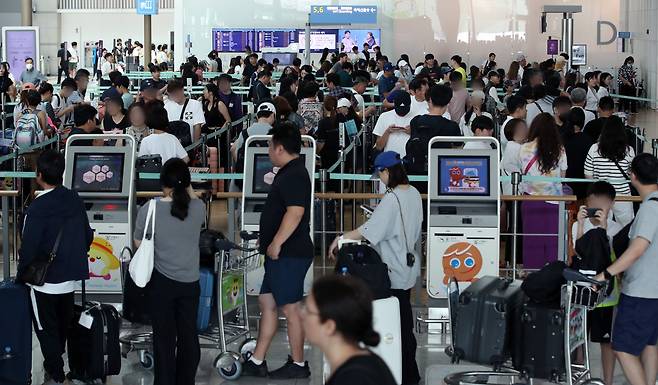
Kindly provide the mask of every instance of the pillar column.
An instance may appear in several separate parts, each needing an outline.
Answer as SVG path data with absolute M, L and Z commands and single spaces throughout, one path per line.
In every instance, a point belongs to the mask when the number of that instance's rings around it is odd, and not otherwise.
M 32 16 L 32 0 L 21 0 L 21 25 L 24 26 L 31 26 L 33 25 Z
M 142 63 L 146 71 L 149 63 L 151 63 L 152 57 L 151 59 L 152 31 L 152 24 L 151 15 L 145 15 L 144 18 L 144 63 Z

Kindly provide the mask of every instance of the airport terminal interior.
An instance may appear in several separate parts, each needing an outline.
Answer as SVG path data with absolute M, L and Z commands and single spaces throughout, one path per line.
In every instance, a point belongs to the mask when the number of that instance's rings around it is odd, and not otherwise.
M 273 384 L 314 385 L 556 384 L 573 385 L 658 385 L 658 144 L 658 0 L 112 0 L 1 0 L 0 5 L 0 269 L 0 385 L 104 384 L 113 385 Z

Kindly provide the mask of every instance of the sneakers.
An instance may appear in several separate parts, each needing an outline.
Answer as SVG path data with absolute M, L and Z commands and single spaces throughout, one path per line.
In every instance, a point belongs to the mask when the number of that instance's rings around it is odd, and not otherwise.
M 288 356 L 287 362 L 280 368 L 269 373 L 269 377 L 272 379 L 301 379 L 310 377 L 310 371 L 309 366 L 306 360 L 304 367 L 302 367 L 294 363 L 291 356 Z
M 266 361 L 259 365 L 256 365 L 252 360 L 248 360 L 242 364 L 242 376 L 261 377 L 263 378 L 268 376 L 268 370 Z

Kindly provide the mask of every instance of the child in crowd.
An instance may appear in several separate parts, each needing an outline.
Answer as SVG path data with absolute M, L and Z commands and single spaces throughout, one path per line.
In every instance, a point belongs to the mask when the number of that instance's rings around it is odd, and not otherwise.
M 609 183 L 602 180 L 591 184 L 588 189 L 585 201 L 586 205 L 581 206 L 578 211 L 577 222 L 573 224 L 572 233 L 574 248 L 579 240 L 587 242 L 595 242 L 590 238 L 582 238 L 585 234 L 594 229 L 600 228 L 605 230 L 610 246 L 610 264 L 617 258 L 612 250 L 612 239 L 622 229 L 622 225 L 613 220 L 612 211 L 617 190 Z M 615 356 L 611 344 L 611 339 L 614 308 L 617 304 L 619 297 L 617 280 L 613 280 L 613 291 L 604 302 L 588 314 L 588 323 L 591 342 L 599 343 L 601 348 L 601 356 L 604 384 L 612 385 L 613 381 L 615 362 Z M 593 254 L 577 256 L 576 258 L 593 258 Z
M 490 117 L 482 115 L 475 118 L 471 124 L 471 129 L 474 137 L 493 137 L 494 123 Z M 490 142 L 480 141 L 469 141 L 465 143 L 463 148 L 472 150 L 477 149 L 491 149 Z
M 528 127 L 524 119 L 513 118 L 505 125 L 503 134 L 508 141 L 503 154 L 501 165 L 501 167 L 504 173 L 509 176 L 514 172 L 520 172 L 517 161 L 521 147 L 527 140 L 528 136 Z M 503 195 L 512 195 L 512 187 L 510 182 L 503 182 L 502 187 Z

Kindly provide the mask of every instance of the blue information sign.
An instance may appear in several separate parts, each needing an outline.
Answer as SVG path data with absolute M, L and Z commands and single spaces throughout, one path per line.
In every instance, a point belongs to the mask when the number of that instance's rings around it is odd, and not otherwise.
M 158 15 L 158 0 L 135 0 L 136 6 L 137 14 L 144 15 Z
M 377 24 L 377 6 L 373 5 L 312 5 L 310 12 L 310 24 Z

